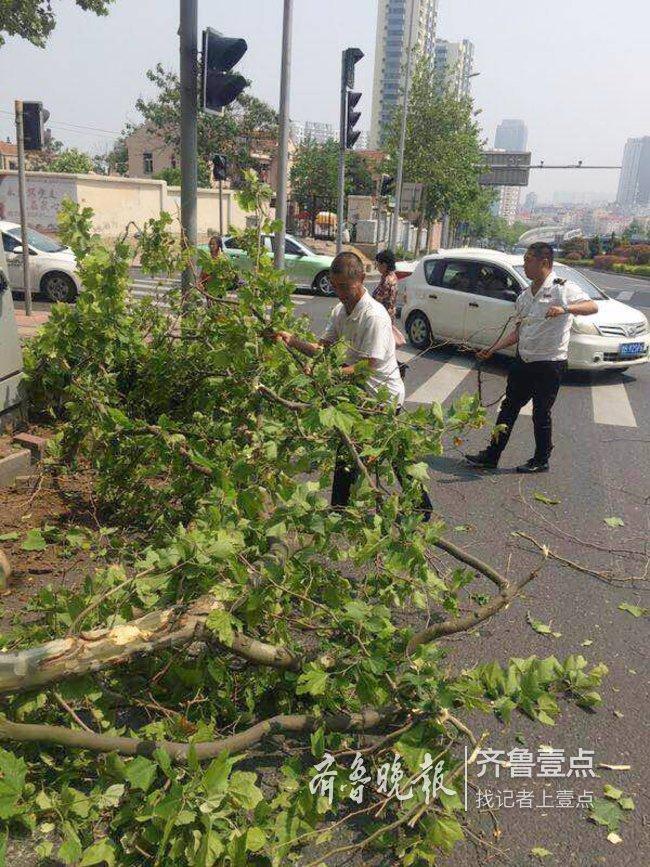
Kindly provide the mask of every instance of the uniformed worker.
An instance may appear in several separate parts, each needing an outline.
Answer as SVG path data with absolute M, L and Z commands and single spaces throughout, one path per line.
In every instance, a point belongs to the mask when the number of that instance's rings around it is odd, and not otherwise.
M 487 360 L 497 351 L 517 344 L 517 354 L 508 377 L 505 398 L 501 406 L 496 423 L 505 426 L 504 430 L 494 435 L 488 447 L 475 455 L 466 454 L 466 459 L 475 466 L 492 469 L 496 468 L 521 409 L 532 397 L 535 444 L 535 455 L 526 463 L 516 468 L 519 473 L 536 473 L 548 471 L 550 455 L 553 447 L 551 411 L 566 367 L 571 326 L 574 316 L 595 314 L 598 309 L 596 302 L 574 283 L 559 278 L 553 268 L 553 249 L 549 244 L 538 242 L 529 246 L 524 257 L 524 270 L 532 284 L 517 297 L 515 327 L 511 332 L 501 338 L 490 348 L 476 353 L 480 359 Z
M 391 319 L 385 307 L 373 298 L 364 287 L 365 272 L 361 259 L 353 252 L 342 252 L 335 257 L 330 267 L 330 281 L 340 301 L 332 310 L 330 320 L 321 340 L 317 343 L 304 340 L 288 332 L 276 332 L 275 339 L 311 357 L 343 339 L 348 345 L 346 363 L 340 371 L 343 376 L 353 376 L 357 362 L 367 361 L 370 369 L 366 384 L 367 391 L 374 395 L 383 386 L 400 411 L 406 397 L 397 359 Z M 351 488 L 358 476 L 358 469 L 343 449 L 338 451 L 335 467 L 331 503 L 333 507 L 340 508 L 348 504 Z M 430 520 L 432 504 L 427 493 L 423 488 L 420 509 L 425 520 Z

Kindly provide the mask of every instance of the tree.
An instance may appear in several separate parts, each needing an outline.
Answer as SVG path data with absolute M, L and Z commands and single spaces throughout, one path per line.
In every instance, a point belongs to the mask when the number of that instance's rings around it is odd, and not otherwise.
M 56 21 L 52 8 L 52 0 L 18 0 L 18 2 L 1 2 L 0 7 L 0 45 L 4 44 L 6 35 L 11 36 L 17 35 L 26 39 L 38 47 L 44 47 L 47 38 L 55 28 Z M 75 0 L 77 6 L 84 10 L 91 11 L 98 15 L 107 15 L 109 5 L 115 0 Z
M 211 165 L 212 156 L 217 153 L 225 154 L 229 163 L 229 177 L 234 185 L 239 185 L 247 168 L 261 169 L 261 161 L 255 156 L 262 150 L 277 147 L 278 124 L 277 113 L 264 102 L 244 92 L 219 117 L 199 111 L 198 120 L 198 162 L 205 167 Z M 147 72 L 147 76 L 157 89 L 156 96 L 148 100 L 141 98 L 137 100 L 136 107 L 143 117 L 146 124 L 158 133 L 166 143 L 180 151 L 180 88 L 178 75 L 174 72 L 167 71 L 159 63 L 154 69 Z
M 94 164 L 92 159 L 89 155 L 74 148 L 69 148 L 63 150 L 55 156 L 53 160 L 49 163 L 48 171 L 64 173 L 87 174 L 94 171 Z
M 125 135 L 121 135 L 114 143 L 111 149 L 102 154 L 98 154 L 93 157 L 95 169 L 98 173 L 107 175 L 111 174 L 115 174 L 123 176 L 127 174 L 128 170 L 128 152 L 125 139 Z
M 415 64 L 409 95 L 404 163 L 404 181 L 423 184 L 421 218 L 436 219 L 447 213 L 454 222 L 468 219 L 483 195 L 479 180 L 484 161 L 479 127 L 474 118 L 472 99 L 467 97 L 458 99 L 435 71 L 429 59 L 422 55 Z M 400 137 L 401 111 L 397 111 L 387 135 L 387 145 L 392 164 L 396 165 Z
M 104 524 L 91 541 L 103 566 L 72 590 L 53 582 L 34 602 L 38 621 L 17 623 L 0 652 L 1 738 L 11 744 L 1 751 L 3 828 L 25 832 L 49 822 L 62 842 L 55 857 L 70 864 L 277 865 L 292 863 L 336 817 L 335 838 L 351 823 L 361 840 L 341 847 L 324 833 L 326 851 L 314 863 L 339 863 L 338 855 L 380 844 L 386 863 L 434 863 L 437 852 L 462 839 L 467 821 L 461 798 L 463 758 L 472 765 L 485 741 L 466 724 L 470 715 L 495 714 L 506 723 L 518 713 L 552 726 L 563 698 L 593 709 L 605 665 L 589 667 L 581 655 L 475 663 L 478 643 L 464 634 L 510 608 L 552 555 L 522 552 L 511 574 L 503 574 L 445 537 L 442 520 L 424 525 L 417 507 L 428 469 L 421 456 L 441 452 L 445 439 L 482 424 L 486 416 L 476 396 L 462 395 L 447 411 L 437 404 L 400 415 L 361 389 L 359 383 L 339 376 L 344 346 L 307 361 L 270 337 L 276 329 L 307 330 L 292 312 L 291 286 L 260 247 L 260 236 L 246 230 L 240 241 L 261 252 L 258 264 L 232 299 L 230 262 L 199 254 L 205 276 L 182 303 L 172 295 L 170 311 L 128 297 L 133 248 L 126 238 L 109 247 L 92 233 L 92 211 L 67 202 L 60 217 L 61 239 L 74 248 L 85 289 L 75 305 L 61 305 L 25 349 L 28 383 L 34 407 L 59 419 L 52 467 L 82 464 Z M 349 766 L 358 749 L 374 779 L 388 749 L 401 755 L 404 791 L 417 774 L 444 775 L 445 793 L 415 786 L 409 798 L 368 787 L 363 811 L 352 808 Z M 140 227 L 136 247 L 144 273 L 175 273 L 192 258 L 169 233 L 169 214 Z M 337 449 L 344 449 L 361 471 L 348 508 L 332 513 L 323 496 Z M 260 233 L 274 230 L 266 221 L 270 189 L 247 172 L 240 205 L 255 208 Z M 315 761 L 329 769 L 333 806 L 315 774 Z M 453 665 L 446 657 L 447 636 L 455 636 Z M 43 527 L 53 544 L 59 528 Z M 396 493 L 394 465 L 404 482 Z
M 297 149 L 293 158 L 290 174 L 292 195 L 304 199 L 315 196 L 336 201 L 338 194 L 338 176 L 339 144 L 335 139 L 319 143 L 312 139 L 307 139 Z M 363 158 L 355 151 L 346 151 L 346 166 L 345 187 L 346 195 L 355 194 L 371 195 L 374 191 L 374 184 L 371 172 Z

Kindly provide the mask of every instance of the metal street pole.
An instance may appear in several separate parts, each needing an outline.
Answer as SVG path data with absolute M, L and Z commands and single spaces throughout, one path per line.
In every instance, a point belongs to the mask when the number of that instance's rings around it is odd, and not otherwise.
M 407 46 L 407 59 L 406 66 L 401 124 L 400 141 L 397 166 L 394 212 L 389 240 L 389 247 L 394 251 L 396 247 L 401 201 L 404 156 L 407 124 L 407 119 L 412 53 L 412 35 L 415 0 L 411 0 Z
M 27 226 L 26 185 L 23 116 L 23 100 L 15 100 L 15 116 L 18 158 L 18 176 L 21 231 L 23 266 L 23 279 L 25 312 L 29 317 L 32 313 L 32 302 L 29 266 L 29 252 Z
M 180 88 L 181 126 L 180 149 L 181 173 L 181 232 L 183 243 L 187 246 L 194 247 L 197 242 L 197 184 L 198 180 L 197 157 L 197 123 L 198 119 L 197 90 L 198 63 L 197 58 L 197 31 L 198 23 L 197 0 L 180 0 Z M 192 268 L 188 265 L 182 276 L 182 293 L 186 293 L 192 281 Z
M 343 239 L 344 202 L 345 190 L 345 162 L 347 113 L 346 94 L 347 96 L 346 77 L 346 51 L 342 51 L 341 72 L 340 103 L 340 126 L 339 149 L 338 185 L 337 227 L 336 250 L 337 254 L 342 251 Z
M 222 181 L 223 180 L 219 179 L 218 184 L 219 206 L 219 233 L 221 238 L 223 238 L 223 211 L 222 188 Z
M 278 158 L 278 173 L 276 197 L 276 219 L 280 220 L 282 224 L 275 236 L 274 264 L 277 269 L 282 269 L 284 265 L 287 207 L 289 129 L 290 124 L 289 111 L 289 98 L 291 63 L 291 48 L 293 0 L 284 0 L 280 91 Z

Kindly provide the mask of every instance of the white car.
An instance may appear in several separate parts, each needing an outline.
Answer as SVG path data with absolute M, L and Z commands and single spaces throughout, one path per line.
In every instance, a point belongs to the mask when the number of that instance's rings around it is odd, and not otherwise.
M 23 396 L 21 385 L 23 374 L 23 365 L 21 348 L 14 310 L 13 301 L 8 279 L 8 270 L 5 259 L 4 251 L 0 248 L 0 432 L 17 421 L 22 412 Z
M 77 272 L 77 264 L 73 252 L 52 239 L 32 229 L 28 229 L 28 235 L 30 271 L 30 286 L 32 291 L 44 294 L 48 299 L 55 302 L 64 301 L 69 302 L 74 300 L 81 289 L 81 285 Z M 7 262 L 9 281 L 13 289 L 24 290 L 21 226 L 15 223 L 0 221 L 0 230 Z
M 524 274 L 523 256 L 482 249 L 461 248 L 423 257 L 417 265 L 411 276 L 402 281 L 406 289 L 406 298 L 402 313 L 408 338 L 416 349 L 424 349 L 438 338 L 473 348 L 490 347 L 510 326 L 514 318 L 516 297 L 530 282 Z M 570 340 L 568 362 L 570 368 L 588 370 L 615 369 L 624 370 L 630 366 L 648 363 L 650 343 L 647 319 L 640 311 L 609 297 L 578 271 L 565 265 L 555 264 L 557 276 L 573 281 L 598 303 L 598 312 L 592 315 L 575 317 Z M 503 350 L 504 354 L 515 355 L 515 347 Z

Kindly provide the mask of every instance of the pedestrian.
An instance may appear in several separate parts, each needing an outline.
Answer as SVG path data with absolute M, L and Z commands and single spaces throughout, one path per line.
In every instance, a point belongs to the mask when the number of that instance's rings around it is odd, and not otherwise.
M 548 471 L 550 455 L 553 447 L 551 411 L 566 367 L 571 326 L 575 316 L 590 315 L 598 312 L 598 306 L 586 293 L 575 284 L 560 278 L 553 269 L 553 249 L 548 243 L 536 242 L 529 246 L 524 257 L 524 271 L 531 283 L 517 298 L 514 328 L 490 347 L 477 353 L 479 360 L 487 360 L 497 351 L 513 345 L 517 345 L 517 354 L 508 376 L 506 392 L 495 425 L 504 425 L 504 429 L 494 435 L 487 448 L 475 455 L 467 454 L 466 459 L 475 466 L 490 469 L 496 468 L 521 409 L 532 397 L 535 452 L 530 460 L 516 468 L 519 473 L 538 473 Z
M 330 268 L 330 281 L 340 301 L 332 311 L 326 330 L 318 343 L 303 340 L 289 332 L 279 331 L 274 338 L 311 357 L 343 339 L 348 345 L 346 364 L 340 369 L 343 376 L 355 375 L 357 363 L 365 361 L 369 363 L 370 370 L 366 383 L 366 390 L 375 395 L 384 386 L 400 412 L 405 398 L 405 392 L 395 352 L 395 346 L 390 317 L 385 307 L 369 295 L 364 286 L 365 273 L 362 261 L 354 252 L 342 252 L 335 257 Z M 358 477 L 358 468 L 346 450 L 339 449 L 336 460 L 331 501 L 333 507 L 343 508 L 348 504 L 351 488 Z M 431 517 L 432 503 L 424 488 L 420 507 L 426 521 Z
M 221 237 L 215 234 L 210 237 L 208 242 L 210 257 L 214 260 L 219 258 L 223 253 L 223 243 Z M 199 281 L 201 287 L 205 289 L 210 279 L 211 275 L 210 273 L 202 269 L 200 274 Z
M 394 253 L 388 249 L 378 252 L 375 258 L 376 267 L 380 274 L 380 279 L 371 296 L 384 306 L 389 314 L 396 346 L 403 346 L 406 342 L 405 337 L 397 327 L 395 322 L 396 316 L 397 295 L 398 281 L 395 273 L 396 267 L 396 261 Z

